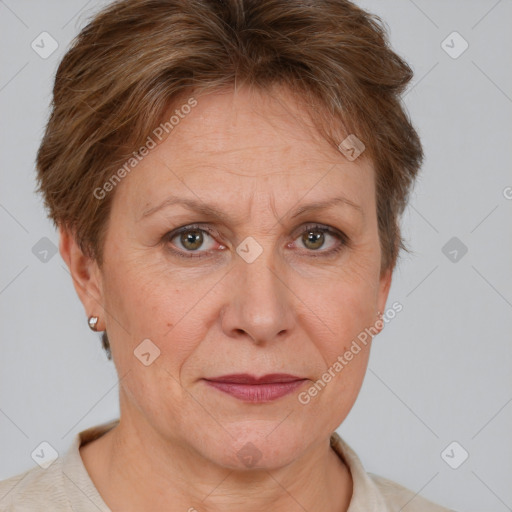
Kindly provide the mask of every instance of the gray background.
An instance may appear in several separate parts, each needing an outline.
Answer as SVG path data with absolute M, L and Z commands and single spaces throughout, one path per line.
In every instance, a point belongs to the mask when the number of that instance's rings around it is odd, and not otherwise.
M 403 219 L 404 232 L 414 255 L 403 255 L 395 274 L 388 305 L 398 300 L 404 309 L 375 340 L 369 370 L 357 403 L 339 431 L 360 456 L 367 470 L 393 479 L 435 501 L 460 511 L 512 511 L 512 341 L 512 187 L 511 157 L 512 71 L 511 1 L 365 0 L 358 3 L 381 16 L 389 27 L 394 49 L 408 60 L 416 74 L 405 101 L 425 146 L 426 162 Z M 69 42 L 104 1 L 0 1 L 1 70 L 0 233 L 2 241 L 0 276 L 1 346 L 0 371 L 0 480 L 34 466 L 30 454 L 43 439 L 63 454 L 78 431 L 118 416 L 117 377 L 112 363 L 107 361 L 97 336 L 87 328 L 85 314 L 59 253 L 42 261 L 32 249 L 45 236 L 57 247 L 58 237 L 35 194 L 34 161 L 47 116 L 53 76 Z M 44 60 L 31 47 L 31 42 L 45 30 L 60 44 L 52 55 Z M 440 43 L 455 30 L 469 43 L 469 48 L 456 59 L 447 54 Z M 453 465 L 459 461 L 462 448 L 470 454 L 468 460 L 453 470 L 440 455 L 453 440 L 462 447 L 448 452 Z M 443 247 L 453 237 L 460 239 L 456 261 Z M 447 39 L 452 53 L 461 49 L 462 40 Z M 469 250 L 461 257 L 461 243 Z

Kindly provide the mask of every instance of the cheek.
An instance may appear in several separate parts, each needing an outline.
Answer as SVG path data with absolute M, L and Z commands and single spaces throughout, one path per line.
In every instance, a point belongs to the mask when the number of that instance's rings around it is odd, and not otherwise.
M 223 294 L 218 298 L 214 285 L 218 280 L 217 273 L 205 275 L 205 270 L 189 268 L 185 269 L 165 263 L 159 255 L 148 258 L 148 253 L 134 251 L 124 259 L 110 257 L 105 273 L 106 309 L 112 317 L 111 324 L 131 352 L 146 337 L 153 341 L 165 357 L 171 371 L 176 374 L 183 362 L 208 335 L 208 331 L 218 319 L 218 306 L 229 305 L 230 297 Z M 350 251 L 342 262 L 320 270 L 309 267 L 307 275 L 300 275 L 292 271 L 287 273 L 286 280 L 290 289 L 300 300 L 290 296 L 289 307 L 293 309 L 298 323 L 294 328 L 304 329 L 307 337 L 317 348 L 327 366 L 348 348 L 352 339 L 372 321 L 380 264 L 378 257 L 378 241 L 369 238 Z M 231 289 L 228 275 L 221 287 Z M 128 254 L 127 250 L 117 254 Z M 123 326 L 120 330 L 116 324 Z
M 182 363 L 195 349 L 199 341 L 204 336 L 202 324 L 196 320 L 201 310 L 201 298 L 208 290 L 203 290 L 192 280 L 178 280 L 176 274 L 158 265 L 150 265 L 132 260 L 128 264 L 118 260 L 116 265 L 109 268 L 106 274 L 105 299 L 106 309 L 111 317 L 109 328 L 112 327 L 114 336 L 112 340 L 114 346 L 116 338 L 121 340 L 117 348 L 126 354 L 123 358 L 127 365 L 133 363 L 130 358 L 138 345 L 145 339 L 150 339 L 160 351 L 160 362 L 165 361 L 166 368 L 176 376 Z
M 376 279 L 371 277 L 374 272 L 372 266 L 378 261 L 371 257 L 360 258 L 332 276 L 331 280 L 324 281 L 321 286 L 301 291 L 306 303 L 320 321 L 312 322 L 312 315 L 305 311 L 306 318 L 301 322 L 307 333 L 307 338 L 316 345 L 316 349 L 321 356 L 325 370 L 319 377 L 321 399 L 314 398 L 314 407 L 322 405 L 322 409 L 318 411 L 319 416 L 325 410 L 336 411 L 333 428 L 337 427 L 344 419 L 354 404 L 362 384 L 367 367 L 372 337 L 370 328 L 376 319 L 375 315 Z
M 345 419 L 356 401 L 362 386 L 367 367 L 369 354 L 369 346 L 363 347 L 361 344 L 361 351 L 354 355 L 350 362 L 347 362 L 343 369 L 332 378 L 332 381 L 328 384 L 329 388 L 325 390 L 326 392 L 323 405 L 329 410 L 336 411 L 335 417 L 329 419 L 333 422 L 332 427 L 337 428 Z
M 305 281 L 295 284 L 292 289 L 301 299 L 307 307 L 300 316 L 303 320 L 303 325 L 312 329 L 308 334 L 311 340 L 323 340 L 326 345 L 323 349 L 333 359 L 350 347 L 350 341 L 375 320 L 375 306 L 378 288 L 378 266 L 373 267 L 361 257 L 353 261 L 320 280 L 315 280 L 315 287 Z M 317 321 L 312 322 L 313 317 L 317 317 Z M 320 329 L 315 333 L 314 328 Z
M 175 296 L 179 291 L 173 292 L 172 286 L 164 281 L 169 280 L 162 271 L 158 272 L 151 266 L 135 259 L 127 261 L 119 260 L 108 269 L 107 279 L 108 301 L 113 310 L 124 317 L 130 326 L 130 331 L 134 334 L 150 337 L 163 328 L 166 322 L 172 326 L 171 320 L 177 301 Z

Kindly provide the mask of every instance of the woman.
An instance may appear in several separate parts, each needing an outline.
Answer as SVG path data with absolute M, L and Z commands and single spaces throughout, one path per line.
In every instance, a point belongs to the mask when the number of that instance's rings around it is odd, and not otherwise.
M 398 98 L 413 75 L 408 65 L 391 50 L 379 20 L 347 1 L 125 0 L 109 5 L 82 31 L 60 64 L 55 80 L 53 110 L 37 158 L 39 188 L 60 234 L 60 249 L 93 331 L 100 332 L 108 356 L 113 358 L 120 380 L 120 419 L 80 432 L 66 455 L 1 483 L 1 510 L 223 511 L 236 510 L 379 511 L 412 510 L 433 512 L 447 510 L 388 480 L 366 473 L 357 456 L 335 431 L 353 407 L 365 374 L 372 338 L 399 309 L 401 304 L 385 305 L 402 240 L 398 223 L 423 157 L 420 141 Z

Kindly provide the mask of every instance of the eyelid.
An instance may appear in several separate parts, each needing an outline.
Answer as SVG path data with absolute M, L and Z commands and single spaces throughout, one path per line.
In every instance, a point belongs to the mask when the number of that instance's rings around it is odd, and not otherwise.
M 210 235 L 212 238 L 216 238 L 218 236 L 218 232 L 214 229 L 208 225 L 199 224 L 188 224 L 175 229 L 168 232 L 164 235 L 164 241 L 170 241 L 175 238 L 179 235 L 184 232 L 193 231 L 203 231 Z M 209 251 L 197 251 L 199 254 L 200 252 L 205 253 Z M 189 255 L 193 253 L 193 251 L 189 251 Z M 184 251 L 179 250 L 180 253 Z
M 303 224 L 295 231 L 293 236 L 295 236 L 295 232 L 298 235 L 310 229 L 316 229 L 327 232 L 334 235 L 338 235 L 341 238 L 348 241 L 348 238 L 346 234 L 338 229 L 332 226 L 326 225 L 316 222 L 307 222 Z
M 334 248 L 329 250 L 307 251 L 311 257 L 333 256 L 342 249 L 351 247 L 351 240 L 345 233 L 334 227 L 315 222 L 311 222 L 301 226 L 297 235 L 302 234 L 310 230 L 315 230 L 330 234 L 332 236 L 338 240 L 339 244 Z M 294 233 L 294 239 L 297 237 Z
M 350 247 L 350 239 L 345 233 L 334 227 L 316 222 L 307 222 L 301 224 L 293 233 L 293 240 L 302 234 L 309 230 L 316 230 L 328 233 L 338 239 L 339 244 L 336 248 L 328 250 L 309 251 L 312 257 L 331 256 L 338 252 L 344 247 Z M 217 231 L 207 224 L 195 223 L 182 226 L 170 231 L 164 235 L 164 241 L 170 241 L 183 232 L 198 230 L 206 232 L 214 238 L 219 235 Z M 169 249 L 174 253 L 185 258 L 206 257 L 210 251 L 183 251 L 179 249 Z M 194 253 L 198 254 L 197 257 Z

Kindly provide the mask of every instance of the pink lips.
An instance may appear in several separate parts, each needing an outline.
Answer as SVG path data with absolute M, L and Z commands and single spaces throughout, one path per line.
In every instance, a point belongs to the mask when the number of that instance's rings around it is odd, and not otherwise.
M 299 387 L 307 379 L 287 374 L 271 374 L 265 375 L 259 378 L 248 374 L 232 374 L 204 380 L 207 384 L 234 397 L 244 401 L 253 402 L 266 402 L 274 400 L 290 393 Z

